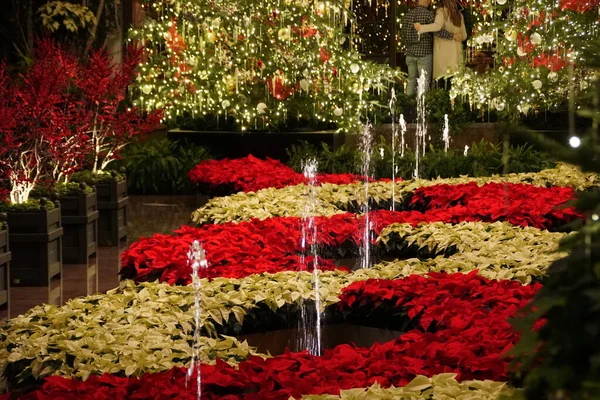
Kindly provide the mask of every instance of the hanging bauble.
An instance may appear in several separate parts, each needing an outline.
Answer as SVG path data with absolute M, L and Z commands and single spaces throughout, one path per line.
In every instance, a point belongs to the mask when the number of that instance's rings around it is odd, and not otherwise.
M 330 58 L 330 57 L 329 53 L 324 49 L 326 48 L 321 47 L 319 51 L 320 51 L 320 61 L 323 63 L 327 62 Z
M 302 90 L 308 92 L 310 87 L 310 84 L 308 80 L 306 79 L 301 79 L 299 83 Z
M 208 33 L 207 31 L 206 37 L 207 41 L 211 43 L 215 43 L 216 39 L 216 35 L 213 32 L 209 31 Z
M 221 104 L 221 105 L 223 109 L 227 109 L 231 105 L 230 101 L 227 100 L 223 100 Z
M 503 102 L 498 102 L 495 107 L 497 111 L 501 112 L 502 111 L 505 109 L 505 103 Z
M 530 36 L 530 41 L 535 45 L 540 45 L 542 42 L 542 37 L 538 32 L 534 33 Z
M 517 47 L 517 54 L 519 57 L 523 57 L 523 56 L 527 55 L 527 51 L 526 53 L 520 46 L 518 49 Z
M 589 85 L 587 81 L 585 80 L 581 80 L 580 85 L 580 90 L 582 90 L 582 91 L 588 88 Z
M 543 85 L 541 81 L 539 80 L 535 80 L 532 83 L 532 87 L 533 85 L 534 89 L 539 90 L 541 89 Z
M 334 115 L 339 117 L 340 116 L 343 114 L 343 108 L 339 107 L 336 107 L 333 111 Z
M 143 85 L 141 89 L 144 94 L 150 94 L 152 90 L 152 86 L 150 85 Z
M 506 39 L 512 42 L 513 40 L 514 42 L 517 38 L 517 32 L 511 29 L 511 30 L 506 31 L 505 34 L 504 33 Z
M 359 72 L 360 68 L 360 66 L 358 64 L 354 63 L 350 65 L 350 71 L 355 74 Z
M 279 40 L 284 41 L 288 41 L 291 37 L 291 32 L 289 28 L 280 28 L 278 32 L 278 36 Z
M 527 114 L 530 109 L 530 105 L 526 104 L 518 106 L 518 108 L 523 114 Z
M 548 73 L 547 78 L 550 82 L 556 82 L 558 79 L 558 74 L 555 72 L 553 71 Z
M 267 106 L 264 102 L 261 102 L 257 104 L 257 110 L 258 114 L 265 114 L 268 107 Z
M 496 0 L 497 4 L 502 5 L 506 4 L 507 0 Z

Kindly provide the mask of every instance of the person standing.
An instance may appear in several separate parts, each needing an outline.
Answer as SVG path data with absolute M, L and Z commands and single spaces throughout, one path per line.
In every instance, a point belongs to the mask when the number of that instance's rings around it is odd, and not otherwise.
M 467 39 L 467 33 L 464 19 L 458 8 L 457 0 L 441 0 L 442 6 L 437 10 L 434 23 L 428 24 L 415 23 L 414 28 L 421 34 L 443 30 L 449 32 L 454 35 L 457 40 L 451 41 L 442 39 L 435 37 L 433 41 L 433 73 L 432 78 L 435 80 L 445 78 L 445 82 L 444 86 L 449 89 L 449 78 L 456 73 L 460 65 L 463 65 L 463 55 L 462 42 Z
M 431 24 L 435 22 L 435 16 L 428 8 L 432 0 L 418 0 L 418 5 L 407 12 L 403 20 L 401 32 L 401 38 L 406 47 L 406 61 L 408 68 L 408 78 L 406 94 L 411 96 L 416 92 L 417 80 L 423 69 L 427 75 L 426 84 L 426 90 L 428 90 L 432 72 L 433 54 L 433 33 L 429 32 L 427 33 L 419 34 L 414 27 L 414 23 L 425 24 Z M 438 37 L 450 41 L 458 37 L 458 36 L 444 30 L 439 30 L 434 34 Z

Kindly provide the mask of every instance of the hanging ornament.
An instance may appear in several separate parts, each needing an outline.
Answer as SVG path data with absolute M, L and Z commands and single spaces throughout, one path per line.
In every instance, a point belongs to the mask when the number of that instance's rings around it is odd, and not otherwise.
M 518 49 L 517 47 L 517 54 L 519 57 L 523 57 L 523 56 L 527 55 L 527 51 L 526 53 L 520 46 Z
M 216 36 L 212 31 L 208 31 L 210 32 L 207 32 L 206 37 L 207 41 L 211 43 L 215 43 L 216 41 Z
M 350 71 L 355 74 L 359 73 L 360 67 L 358 64 L 354 63 L 350 65 Z
M 589 85 L 587 81 L 586 80 L 582 80 L 580 83 L 580 90 L 583 91 L 588 88 Z
M 540 45 L 542 42 L 542 38 L 540 34 L 536 32 L 537 33 L 533 33 L 530 37 L 530 41 L 535 45 Z
M 553 71 L 548 73 L 547 78 L 550 82 L 556 82 L 558 79 L 558 74 L 555 72 Z
M 504 33 L 506 39 L 512 42 L 516 40 L 517 38 L 517 32 L 511 29 L 507 31 Z
M 495 107 L 497 111 L 501 112 L 502 111 L 505 109 L 505 103 L 503 102 L 498 102 Z
M 506 4 L 507 0 L 496 0 L 497 4 L 502 5 Z
M 144 94 L 150 94 L 152 90 L 152 86 L 150 85 L 143 85 L 141 89 Z
M 221 105 L 223 109 L 227 109 L 231 105 L 230 101 L 227 100 L 223 100 L 221 104 Z
M 278 34 L 278 36 L 279 40 L 284 41 L 288 41 L 291 37 L 291 33 L 290 29 L 286 27 L 287 28 L 283 28 L 279 29 Z
M 330 56 L 327 52 L 322 46 L 320 49 L 320 61 L 323 63 L 327 62 L 330 58 Z
M 268 107 L 267 106 L 264 102 L 261 102 L 257 104 L 257 110 L 258 114 L 265 114 Z
M 530 105 L 526 104 L 522 105 L 519 105 L 518 108 L 522 113 L 526 115 L 530 109 Z
M 309 90 L 310 84 L 308 80 L 304 79 L 301 79 L 299 83 L 302 90 L 306 92 L 310 91 Z
M 339 107 L 336 107 L 333 111 L 334 115 L 339 117 L 340 116 L 343 114 L 343 108 Z
M 534 89 L 539 90 L 541 89 L 543 85 L 541 81 L 539 80 L 535 80 L 532 83 L 532 87 L 533 85 Z

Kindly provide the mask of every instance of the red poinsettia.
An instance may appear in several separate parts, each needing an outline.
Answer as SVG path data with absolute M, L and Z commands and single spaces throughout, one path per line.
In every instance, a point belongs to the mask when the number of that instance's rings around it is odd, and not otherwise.
M 581 13 L 588 12 L 592 11 L 597 8 L 599 4 L 599 0 L 560 0 L 560 6 L 561 10 L 569 10 Z
M 312 269 L 300 263 L 302 228 L 302 219 L 295 217 L 277 217 L 238 223 L 210 224 L 199 228 L 183 226 L 172 235 L 156 234 L 132 244 L 122 255 L 121 262 L 123 276 L 140 281 L 158 278 L 171 284 L 186 284 L 190 282 L 191 268 L 188 264 L 187 251 L 194 240 L 202 241 L 211 268 L 201 273 L 203 277 L 213 278 L 221 276 L 237 278 L 259 273 L 274 273 L 278 271 Z M 560 226 L 581 216 L 572 208 L 557 208 L 573 197 L 573 190 L 569 188 L 540 188 L 529 185 L 501 184 L 487 184 L 480 187 L 474 183 L 461 185 L 438 185 L 416 189 L 410 205 L 426 211 L 405 211 L 395 212 L 384 210 L 369 213 L 373 235 L 378 235 L 382 229 L 393 223 L 409 223 L 415 225 L 422 222 L 434 222 L 457 223 L 465 221 L 482 221 L 486 222 L 505 221 L 521 226 L 532 226 L 542 229 Z M 315 217 L 318 234 L 315 245 L 331 249 L 343 248 L 355 252 L 363 243 L 364 217 L 348 213 L 325 217 Z M 318 259 L 319 268 L 326 270 L 335 268 L 332 260 Z
M 244 158 L 236 159 L 208 160 L 200 163 L 189 172 L 189 177 L 192 182 L 206 184 L 215 189 L 221 186 L 231 186 L 233 190 L 249 192 L 271 187 L 278 188 L 295 185 L 306 182 L 305 177 L 279 161 L 267 158 L 263 160 L 250 155 Z M 351 174 L 317 174 L 317 183 L 349 184 L 363 179 L 363 177 Z
M 528 303 L 539 289 L 540 285 L 523 286 L 513 281 L 491 281 L 472 273 L 470 274 L 432 274 L 428 277 L 414 276 L 397 280 L 372 280 L 356 283 L 345 289 L 341 296 L 340 307 L 352 307 L 358 302 L 375 306 L 387 302 L 406 312 L 417 324 L 417 328 L 401 335 L 395 340 L 363 348 L 350 344 L 344 344 L 325 351 L 322 356 L 314 356 L 305 352 L 295 353 L 290 352 L 271 358 L 251 357 L 235 368 L 218 359 L 214 365 L 202 365 L 202 396 L 207 399 L 243 399 L 247 400 L 299 398 L 308 394 L 339 394 L 340 390 L 364 387 L 377 383 L 384 387 L 405 385 L 417 375 L 431 376 L 449 372 L 456 373 L 459 380 L 479 379 L 506 380 L 509 360 L 504 355 L 519 338 L 507 320 Z M 186 384 L 186 368 L 175 368 L 169 371 L 153 374 L 146 374 L 139 378 L 125 378 L 112 375 L 92 376 L 85 382 L 57 377 L 48 377 L 40 388 L 21 397 L 26 400 L 58 398 L 71 399 L 164 399 L 168 398 L 193 399 L 197 394 L 194 384 Z

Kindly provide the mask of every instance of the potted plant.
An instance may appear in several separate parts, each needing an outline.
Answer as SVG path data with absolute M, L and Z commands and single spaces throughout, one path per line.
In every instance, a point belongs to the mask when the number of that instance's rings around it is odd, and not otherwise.
M 8 227 L 6 223 L 0 222 L 0 321 L 9 318 L 10 314 L 10 278 L 9 267 L 11 259 L 11 253 L 9 249 L 8 234 Z
M 0 211 L 7 213 L 12 257 L 10 276 L 12 285 L 49 287 L 49 302 L 58 304 L 62 303 L 62 253 L 61 244 L 63 232 L 59 203 L 53 203 L 44 199 L 36 200 L 29 199 L 33 188 L 46 181 L 51 181 L 59 177 L 63 179 L 80 166 L 85 154 L 83 150 L 86 133 L 79 123 L 84 115 L 72 89 L 73 79 L 78 72 L 77 59 L 51 40 L 39 40 L 36 46 L 35 58 L 25 72 L 15 78 L 8 75 L 5 65 L 0 65 L 0 175 L 10 188 L 7 197 L 0 205 Z
M 91 171 L 84 171 L 73 176 L 72 181 L 83 182 L 96 187 L 99 214 L 98 229 L 98 240 L 101 245 L 115 245 L 127 235 L 127 184 L 125 175 L 107 171 L 112 163 L 119 158 L 122 150 L 134 138 L 149 133 L 160 125 L 161 113 L 160 109 L 144 116 L 139 109 L 126 107 L 126 95 L 128 86 L 136 75 L 136 69 L 141 59 L 141 51 L 130 49 L 120 66 L 113 65 L 108 53 L 102 50 L 93 51 L 86 64 L 82 66 L 86 73 L 77 74 L 75 84 L 80 92 L 79 98 L 83 105 L 88 141 L 85 148 L 89 150 L 87 155 L 91 161 Z
M 82 183 L 58 183 L 49 188 L 35 188 L 31 196 L 35 198 L 48 197 L 59 201 L 61 208 L 61 220 L 64 231 L 62 247 L 64 264 L 88 264 L 89 258 L 95 255 L 97 251 L 98 223 L 97 198 L 95 188 Z M 96 272 L 96 265 L 87 265 L 94 270 L 88 271 L 88 277 L 95 280 Z M 95 293 L 97 285 L 93 285 L 88 294 Z
M 72 181 L 96 187 L 98 218 L 97 224 L 98 226 L 98 244 L 102 246 L 115 246 L 122 240 L 127 237 L 127 207 L 129 199 L 127 193 L 127 182 L 124 174 L 117 173 L 116 171 L 104 172 L 81 171 L 76 173 L 72 176 Z

